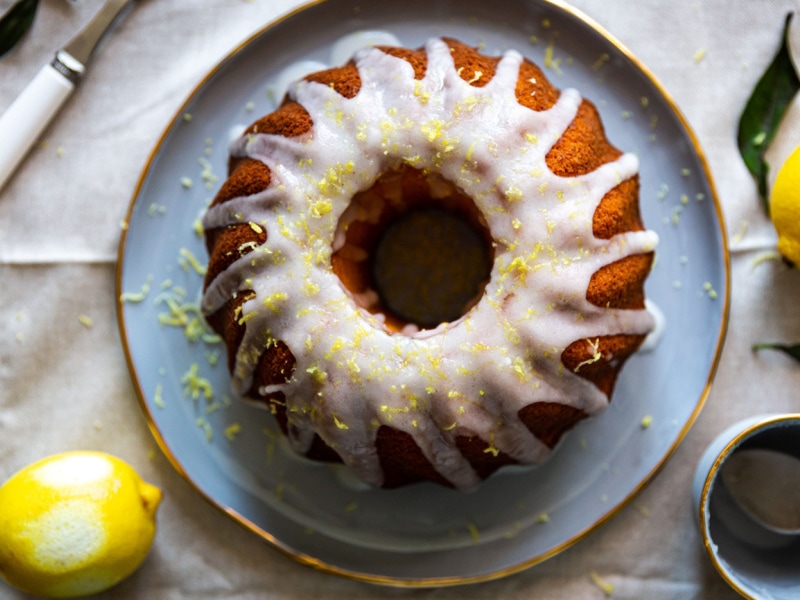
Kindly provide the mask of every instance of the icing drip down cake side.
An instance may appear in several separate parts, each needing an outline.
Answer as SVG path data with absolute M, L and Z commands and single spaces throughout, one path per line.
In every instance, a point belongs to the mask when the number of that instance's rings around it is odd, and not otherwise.
M 573 90 L 556 90 L 539 68 L 514 51 L 490 58 L 454 39 L 432 39 L 420 50 L 385 46 L 359 50 L 347 65 L 317 72 L 293 85 L 279 109 L 253 123 L 230 147 L 229 175 L 203 219 L 210 258 L 202 307 L 211 326 L 224 339 L 235 392 L 271 411 L 295 451 L 316 460 L 344 462 L 363 482 L 389 488 L 426 480 L 468 491 L 504 464 L 536 464 L 546 459 L 567 429 L 607 407 L 620 369 L 654 326 L 645 305 L 644 284 L 653 260 L 657 234 L 644 229 L 638 205 L 638 160 L 609 144 L 595 107 Z

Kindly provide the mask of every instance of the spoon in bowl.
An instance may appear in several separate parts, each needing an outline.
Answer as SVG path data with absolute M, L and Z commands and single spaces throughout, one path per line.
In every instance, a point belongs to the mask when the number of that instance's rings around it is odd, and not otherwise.
M 726 459 L 720 470 L 720 475 L 722 482 L 729 494 L 742 511 L 762 527 L 773 532 L 789 536 L 800 535 L 800 459 L 787 453 L 761 448 L 736 450 Z

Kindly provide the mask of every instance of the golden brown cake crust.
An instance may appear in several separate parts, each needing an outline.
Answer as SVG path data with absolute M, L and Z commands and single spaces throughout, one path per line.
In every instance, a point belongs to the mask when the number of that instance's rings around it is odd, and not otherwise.
M 576 177 L 617 159 L 622 153 L 607 140 L 597 109 L 590 101 L 583 100 L 573 121 L 546 156 L 546 164 L 554 174 L 564 177 Z M 642 343 L 644 336 L 614 335 L 587 340 L 576 340 L 563 351 L 561 358 L 564 367 L 589 381 L 610 396 L 620 370 L 627 359 Z M 644 282 L 652 265 L 653 253 L 627 257 L 598 270 L 592 278 L 585 297 L 596 306 L 624 309 L 644 307 Z M 423 480 L 449 485 L 427 460 L 411 436 L 384 425 L 378 430 L 376 446 L 385 478 L 384 487 L 396 487 Z M 639 183 L 637 175 L 619 184 L 605 195 L 593 215 L 593 233 L 599 239 L 608 239 L 619 234 L 643 229 L 638 203 Z M 283 431 L 289 427 L 282 392 L 259 395 L 259 388 L 287 381 L 295 366 L 295 358 L 282 342 L 267 348 L 259 360 L 250 395 L 268 405 Z M 554 447 L 564 433 L 587 415 L 582 411 L 559 403 L 538 402 L 520 409 L 519 416 L 531 433 L 549 447 Z M 235 260 L 255 244 L 262 244 L 267 236 L 245 224 L 207 232 L 210 258 L 206 287 Z M 270 170 L 259 161 L 231 159 L 229 179 L 222 186 L 212 204 L 220 204 L 236 197 L 252 195 L 266 189 L 270 182 Z M 561 93 L 551 84 L 538 66 L 526 60 L 521 65 L 515 92 L 519 104 L 537 112 L 551 108 Z M 288 98 L 276 111 L 257 120 L 246 130 L 290 137 L 303 136 L 313 129 L 313 122 L 307 110 Z M 494 76 L 499 59 L 485 56 L 458 40 L 446 39 L 460 77 L 474 87 L 484 87 Z M 209 319 L 210 326 L 223 338 L 228 351 L 229 367 L 233 370 L 235 355 L 244 333 L 238 314 L 247 296 L 243 294 L 229 302 Z M 487 477 L 499 467 L 514 461 L 507 456 L 492 453 L 483 440 L 461 436 L 457 445 L 482 479 Z M 305 78 L 330 87 L 346 98 L 356 97 L 362 85 L 358 70 L 352 62 L 344 66 L 318 72 Z M 424 78 L 428 58 L 423 50 L 383 47 L 382 52 L 402 59 L 411 65 L 416 79 Z M 342 267 L 334 256 L 333 269 L 350 289 L 363 289 L 368 282 L 358 280 L 360 275 Z M 307 456 L 320 460 L 338 460 L 338 455 L 317 436 Z M 373 235 L 369 229 L 356 221 L 349 232 L 356 239 Z
M 246 131 L 248 133 L 263 133 L 288 137 L 296 137 L 310 131 L 313 124 L 307 111 L 302 106 L 295 102 L 289 101 L 272 113 L 263 117 L 252 124 Z

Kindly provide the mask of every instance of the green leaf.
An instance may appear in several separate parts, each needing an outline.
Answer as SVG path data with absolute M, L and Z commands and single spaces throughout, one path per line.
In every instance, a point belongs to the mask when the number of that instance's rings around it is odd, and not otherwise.
M 752 351 L 756 352 L 763 349 L 779 350 L 790 356 L 799 362 L 800 362 L 800 344 L 787 345 L 775 343 L 760 343 L 752 346 Z
M 800 82 L 793 66 L 788 49 L 788 32 L 793 13 L 789 13 L 786 18 L 780 47 L 772 62 L 761 77 L 747 102 L 740 118 L 737 137 L 738 146 L 745 164 L 756 180 L 765 211 L 769 214 L 769 206 L 767 177 L 769 166 L 763 156 L 773 139 L 783 117 L 796 92 L 800 89 Z
M 39 0 L 18 0 L 0 19 L 0 58 L 14 47 L 29 29 L 33 22 L 39 2 Z

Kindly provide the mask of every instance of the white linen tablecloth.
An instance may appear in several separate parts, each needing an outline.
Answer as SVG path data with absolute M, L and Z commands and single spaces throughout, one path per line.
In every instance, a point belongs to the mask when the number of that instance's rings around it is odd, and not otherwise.
M 800 272 L 773 260 L 754 265 L 754 258 L 775 246 L 775 232 L 760 206 L 754 185 L 739 156 L 735 141 L 737 119 L 751 90 L 776 50 L 785 15 L 798 5 L 790 1 L 732 2 L 728 0 L 576 0 L 572 3 L 621 40 L 655 74 L 682 109 L 707 155 L 731 238 L 732 298 L 729 330 L 715 383 L 701 416 L 667 464 L 637 500 L 587 538 L 553 558 L 520 574 L 477 585 L 431 590 L 397 590 L 350 581 L 300 566 L 203 501 L 160 453 L 140 409 L 124 357 L 115 313 L 115 260 L 121 225 L 144 164 L 166 125 L 207 71 L 246 37 L 300 4 L 298 0 L 142 0 L 105 42 L 75 94 L 0 195 L 0 481 L 40 457 L 72 449 L 98 449 L 122 457 L 165 492 L 156 540 L 148 560 L 131 578 L 98 598 L 235 598 L 304 599 L 426 598 L 587 599 L 608 597 L 589 574 L 595 572 L 614 586 L 613 599 L 737 598 L 707 560 L 693 517 L 689 484 L 698 459 L 707 444 L 728 425 L 748 416 L 771 412 L 800 412 L 800 365 L 779 353 L 752 354 L 750 347 L 756 341 L 800 342 Z M 35 74 L 99 7 L 99 0 L 43 0 L 33 29 L 14 53 L 0 60 L 0 112 L 6 108 Z M 775 145 L 774 165 L 800 140 L 800 110 L 795 106 Z M 0 582 L 0 599 L 25 597 Z M 0 0 L 0 10 L 10 7 L 12 0 Z M 91 328 L 80 321 L 89 316 Z

